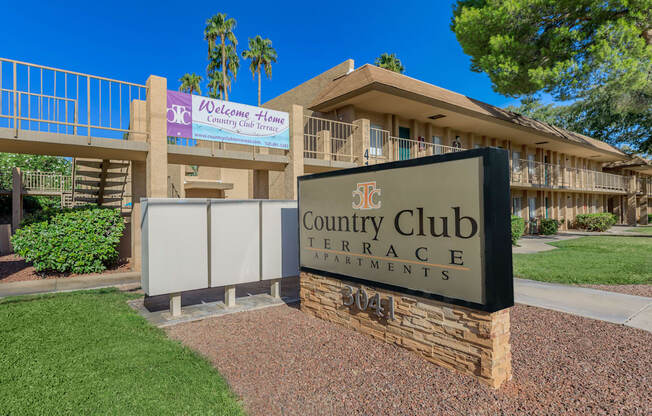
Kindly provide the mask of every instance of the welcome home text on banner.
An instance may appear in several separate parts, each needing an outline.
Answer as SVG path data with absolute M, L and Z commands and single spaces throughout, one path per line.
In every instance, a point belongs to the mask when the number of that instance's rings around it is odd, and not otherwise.
M 252 106 L 173 91 L 167 91 L 167 137 L 176 137 L 215 141 L 238 144 L 283 149 L 289 149 L 289 113 Z

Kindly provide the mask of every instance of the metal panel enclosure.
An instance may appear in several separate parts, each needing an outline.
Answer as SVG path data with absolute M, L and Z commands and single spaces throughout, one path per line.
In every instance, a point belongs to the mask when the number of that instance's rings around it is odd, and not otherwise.
M 259 230 L 260 224 L 259 205 L 258 201 L 245 201 L 211 200 L 210 212 L 211 246 L 211 278 L 210 287 L 214 287 L 258 281 L 260 274 L 260 236 Z
M 190 199 L 182 200 L 176 199 L 159 198 L 141 200 L 142 218 L 142 271 L 141 282 L 145 293 L 151 296 L 205 288 L 208 280 L 207 255 L 208 251 L 207 240 L 207 201 L 203 199 Z
M 296 201 L 269 201 L 262 201 L 261 206 L 262 231 L 261 235 L 262 259 L 262 269 L 261 280 L 276 279 L 282 277 L 298 276 L 298 235 L 297 220 L 298 210 Z

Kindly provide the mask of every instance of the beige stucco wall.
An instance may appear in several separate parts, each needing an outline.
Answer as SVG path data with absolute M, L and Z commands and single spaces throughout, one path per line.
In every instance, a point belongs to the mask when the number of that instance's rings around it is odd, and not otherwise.
M 304 107 L 306 114 L 312 114 L 307 108 L 321 91 L 334 79 L 354 70 L 354 61 L 349 59 L 309 80 L 265 103 L 262 106 L 266 108 L 289 112 L 292 105 L 300 105 Z

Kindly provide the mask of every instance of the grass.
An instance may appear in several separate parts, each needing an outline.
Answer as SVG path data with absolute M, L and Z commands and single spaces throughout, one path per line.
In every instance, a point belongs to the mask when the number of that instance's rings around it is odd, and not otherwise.
M 628 232 L 641 233 L 648 234 L 652 234 L 652 226 L 640 226 L 635 228 L 624 230 Z
M 125 301 L 136 296 L 111 289 L 26 297 L 8 298 L 0 301 L 0 408 L 1 415 L 48 414 L 178 415 L 185 414 L 241 415 L 244 411 L 224 380 L 208 361 L 179 343 L 168 339 L 163 331 L 150 325 L 127 305 Z
M 551 243 L 558 250 L 529 254 L 513 254 L 514 275 L 518 277 L 549 282 L 580 284 L 652 284 L 652 238 L 597 236 L 591 236 Z

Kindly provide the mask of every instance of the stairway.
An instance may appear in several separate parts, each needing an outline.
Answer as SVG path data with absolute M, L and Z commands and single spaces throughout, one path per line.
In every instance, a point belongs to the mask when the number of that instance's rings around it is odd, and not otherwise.
M 70 201 L 71 206 L 76 206 L 90 204 L 95 204 L 99 206 L 120 208 L 124 210 L 127 204 L 125 192 L 127 185 L 130 164 L 129 161 L 114 160 L 83 159 L 77 157 L 74 162 L 74 192 L 70 196 L 63 195 L 62 199 Z

